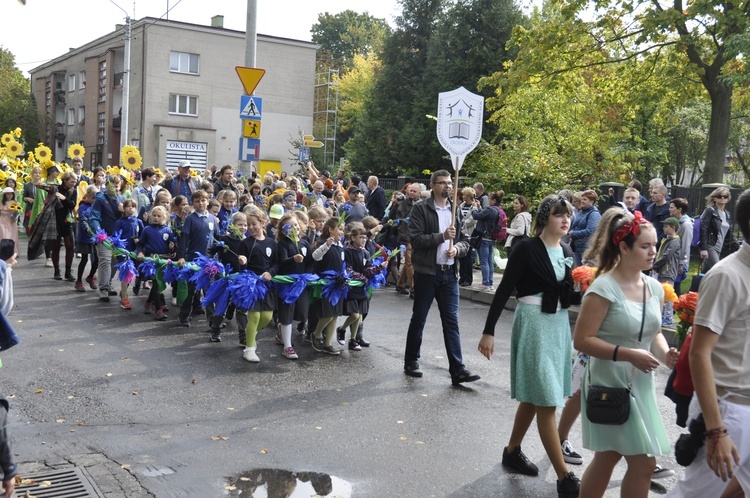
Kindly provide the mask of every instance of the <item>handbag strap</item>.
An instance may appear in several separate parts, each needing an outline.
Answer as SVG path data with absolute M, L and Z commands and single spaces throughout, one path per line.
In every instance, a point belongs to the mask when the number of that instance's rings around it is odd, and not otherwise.
M 647 282 L 644 276 L 642 279 L 643 285 L 643 292 L 642 311 L 641 322 L 638 340 L 638 344 L 640 345 L 644 328 L 645 323 L 646 303 L 646 294 Z M 628 390 L 632 390 L 632 380 L 636 369 L 633 364 L 631 371 L 628 381 Z M 588 384 L 591 385 L 590 370 L 590 364 L 587 368 Z

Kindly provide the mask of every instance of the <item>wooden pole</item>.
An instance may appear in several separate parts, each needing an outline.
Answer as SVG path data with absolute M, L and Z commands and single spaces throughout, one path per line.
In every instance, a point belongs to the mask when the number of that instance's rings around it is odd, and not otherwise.
M 451 215 L 451 226 L 455 226 L 456 214 L 457 201 L 458 195 L 458 182 L 459 178 L 458 161 L 458 156 L 454 156 L 453 161 L 453 165 L 455 173 L 455 178 L 453 184 L 452 212 Z M 453 248 L 453 239 L 449 243 L 449 248 Z M 456 230 L 456 236 L 458 236 L 458 227 Z

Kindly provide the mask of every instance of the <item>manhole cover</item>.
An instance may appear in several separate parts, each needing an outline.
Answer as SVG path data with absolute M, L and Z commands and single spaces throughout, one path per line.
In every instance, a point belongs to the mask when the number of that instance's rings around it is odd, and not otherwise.
M 27 493 L 37 498 L 82 498 L 86 497 L 103 498 L 102 494 L 92 482 L 84 469 L 77 468 L 55 470 L 23 475 L 23 482 L 31 482 L 16 486 L 14 496 L 20 498 L 27 496 Z

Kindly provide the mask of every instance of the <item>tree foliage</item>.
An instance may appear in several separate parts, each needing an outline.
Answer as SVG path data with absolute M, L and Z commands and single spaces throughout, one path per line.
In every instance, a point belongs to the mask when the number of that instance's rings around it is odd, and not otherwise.
M 15 65 L 15 56 L 9 51 L 0 46 L 0 134 L 19 127 L 23 130 L 25 140 L 35 146 L 40 140 L 39 134 L 40 126 L 35 100 L 30 92 L 30 82 Z
M 318 22 L 312 26 L 312 41 L 321 46 L 317 54 L 319 70 L 331 68 L 346 70 L 352 66 L 355 56 L 366 57 L 379 50 L 385 37 L 389 34 L 390 28 L 384 19 L 374 17 L 366 13 L 358 13 L 352 10 L 346 10 L 336 14 L 325 13 L 318 15 Z

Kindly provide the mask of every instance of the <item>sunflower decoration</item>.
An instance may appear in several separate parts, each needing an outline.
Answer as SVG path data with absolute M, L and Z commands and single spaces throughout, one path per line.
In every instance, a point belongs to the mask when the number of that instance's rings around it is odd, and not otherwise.
M 19 213 L 23 213 L 24 209 L 17 201 L 11 201 L 8 206 L 8 208 L 12 211 L 18 212 Z
M 142 165 L 142 159 L 140 153 L 137 148 L 131 145 L 127 145 L 121 149 L 121 164 L 127 169 L 131 171 L 136 171 L 140 169 Z
M 23 147 L 18 141 L 12 140 L 6 144 L 5 149 L 6 155 L 10 158 L 14 158 L 23 153 Z
M 59 181 L 60 177 L 64 171 L 59 164 L 54 162 L 50 162 L 45 166 L 41 166 L 41 178 L 44 184 L 49 181 L 49 176 L 52 171 L 55 170 L 59 173 L 56 181 Z
M 11 133 L 4 133 L 0 139 L 0 144 L 1 142 L 3 146 L 7 146 L 10 143 L 15 141 L 15 136 Z
M 13 134 L 14 134 L 16 138 L 20 138 L 22 134 L 22 131 L 20 127 L 18 127 L 13 130 Z
M 190 176 L 194 178 L 198 178 L 199 174 L 197 170 L 198 169 L 192 168 L 190 170 Z
M 123 177 L 124 178 L 128 175 L 128 171 L 123 168 L 119 166 L 107 166 L 106 171 L 107 175 L 119 175 Z
M 38 146 L 35 148 L 34 152 L 37 159 L 40 163 L 46 163 L 52 161 L 52 153 L 51 149 L 40 142 Z
M 74 143 L 69 147 L 67 152 L 70 159 L 74 159 L 78 158 L 82 159 L 85 155 L 85 149 L 82 145 L 78 143 Z

